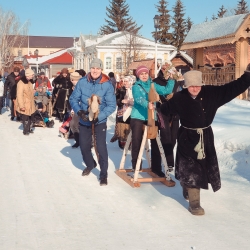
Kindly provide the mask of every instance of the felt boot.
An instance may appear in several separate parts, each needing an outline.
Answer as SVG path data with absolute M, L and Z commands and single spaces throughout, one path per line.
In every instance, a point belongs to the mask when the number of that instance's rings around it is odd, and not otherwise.
M 204 209 L 200 206 L 200 189 L 198 188 L 187 188 L 188 192 L 189 202 L 189 208 L 188 210 L 194 215 L 204 215 L 205 213 Z

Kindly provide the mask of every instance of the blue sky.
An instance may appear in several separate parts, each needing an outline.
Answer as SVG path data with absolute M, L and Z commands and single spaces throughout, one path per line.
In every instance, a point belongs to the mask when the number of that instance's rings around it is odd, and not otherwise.
M 109 6 L 109 0 L 103 0 L 46 0 L 42 1 L 32 0 L 26 0 L 22 1 L 18 0 L 0 0 L 0 6 L 5 11 L 11 10 L 19 17 L 21 24 L 28 20 L 30 24 L 29 27 L 29 35 L 52 36 L 68 36 L 77 37 L 80 33 L 85 34 L 96 34 L 101 26 L 105 24 L 104 19 L 107 18 L 106 13 L 106 6 Z M 194 24 L 197 24 L 205 21 L 207 16 L 210 21 L 213 14 L 217 14 L 218 10 L 223 4 L 225 8 L 232 9 L 236 7 L 238 2 L 237 0 L 211 0 L 207 1 L 197 0 L 182 0 L 185 8 L 186 17 L 190 17 Z M 128 0 L 126 1 L 130 8 L 130 14 L 139 26 L 144 25 L 140 31 L 141 35 L 152 40 L 151 32 L 154 31 L 153 18 L 157 13 L 155 6 L 155 4 L 158 4 L 159 0 Z M 168 0 L 168 9 L 172 9 L 176 1 L 174 0 Z

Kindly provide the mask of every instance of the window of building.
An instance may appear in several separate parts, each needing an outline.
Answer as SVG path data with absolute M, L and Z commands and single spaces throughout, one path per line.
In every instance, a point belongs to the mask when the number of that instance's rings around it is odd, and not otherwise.
M 157 59 L 157 64 L 161 66 L 162 66 L 162 59 L 157 58 L 159 59 Z
M 122 57 L 117 57 L 116 60 L 116 70 L 118 71 L 122 71 Z
M 111 69 L 111 57 L 107 57 L 106 60 L 106 69 Z

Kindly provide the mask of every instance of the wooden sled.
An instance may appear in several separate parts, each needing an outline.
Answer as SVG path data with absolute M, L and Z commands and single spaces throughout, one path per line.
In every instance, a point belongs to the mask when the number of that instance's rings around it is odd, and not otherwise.
M 41 127 L 46 128 L 46 125 L 44 121 L 40 121 L 38 122 L 33 124 L 33 127 Z
M 147 136 L 147 126 L 145 126 L 143 137 L 138 157 L 135 171 L 132 169 L 125 169 L 124 167 L 126 158 L 131 141 L 132 137 L 132 132 L 131 130 L 129 134 L 125 145 L 122 157 L 120 164 L 119 169 L 115 171 L 115 173 L 132 187 L 140 187 L 141 183 L 148 182 L 160 182 L 165 185 L 169 187 L 171 187 L 175 186 L 175 182 L 171 179 L 166 159 L 162 145 L 160 139 L 159 135 L 158 133 L 156 139 L 159 148 L 163 164 L 164 164 L 165 172 L 166 177 L 160 177 L 153 173 L 151 169 L 151 160 L 149 154 L 149 146 Z M 145 149 L 147 161 L 148 161 L 149 168 L 142 169 L 140 170 L 141 161 L 143 154 L 144 149 Z M 148 173 L 146 174 L 150 177 L 139 177 L 139 173 Z

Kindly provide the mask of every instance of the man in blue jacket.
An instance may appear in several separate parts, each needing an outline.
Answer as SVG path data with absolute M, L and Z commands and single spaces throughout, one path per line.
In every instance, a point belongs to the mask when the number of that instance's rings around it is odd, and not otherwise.
M 92 124 L 94 124 L 94 128 L 98 154 L 99 154 L 99 163 L 101 171 L 99 177 L 100 185 L 107 185 L 108 156 L 106 140 L 107 117 L 115 111 L 116 107 L 116 100 L 113 87 L 108 76 L 102 73 L 103 67 L 103 63 L 100 59 L 96 58 L 92 60 L 90 67 L 90 72 L 84 77 L 79 80 L 73 92 L 70 97 L 69 101 L 73 110 L 80 118 L 79 140 L 82 156 L 86 166 L 82 173 L 83 177 L 89 175 L 92 169 L 97 165 L 91 153 L 92 141 Z M 89 120 L 88 103 L 88 99 L 94 94 L 99 96 L 101 100 L 99 107 L 99 113 L 97 118 L 91 121 Z

